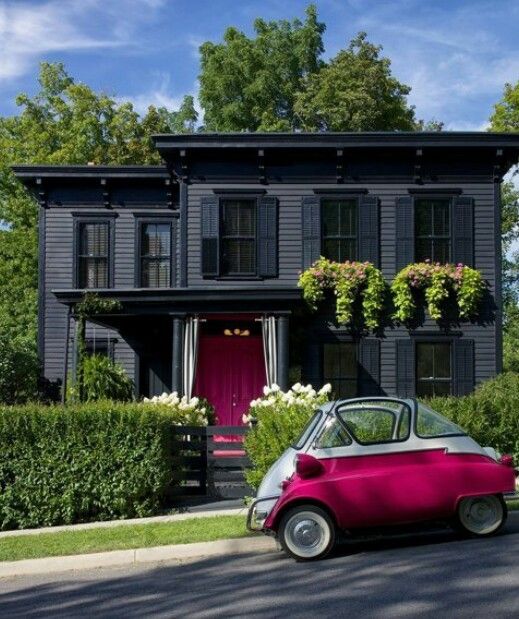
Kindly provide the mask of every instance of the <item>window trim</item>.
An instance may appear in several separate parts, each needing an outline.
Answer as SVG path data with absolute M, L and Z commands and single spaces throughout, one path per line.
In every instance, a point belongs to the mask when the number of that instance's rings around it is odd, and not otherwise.
M 135 226 L 135 250 L 134 283 L 135 287 L 144 290 L 161 290 L 175 287 L 176 277 L 176 267 L 177 263 L 176 256 L 176 249 L 177 245 L 176 241 L 177 221 L 177 217 L 160 214 L 155 216 L 149 215 L 136 217 Z M 141 254 L 142 244 L 142 232 L 143 226 L 149 224 L 168 224 L 170 227 L 170 274 L 168 286 L 159 288 L 145 287 L 142 286 L 142 258 Z
M 259 261 L 258 227 L 259 207 L 259 196 L 257 192 L 249 194 L 239 193 L 232 193 L 218 194 L 218 210 L 219 220 L 218 243 L 218 271 L 219 275 L 213 279 L 226 280 L 261 280 L 264 278 L 258 275 Z M 223 231 L 223 210 L 225 201 L 234 201 L 238 201 L 242 200 L 252 202 L 254 206 L 254 271 L 247 273 L 224 273 L 222 268 L 223 260 L 223 242 L 224 238 Z
M 414 243 L 413 252 L 415 263 L 417 260 L 417 243 L 419 239 L 427 239 L 431 241 L 434 249 L 434 243 L 436 239 L 448 241 L 448 258 L 447 263 L 451 263 L 454 252 L 453 241 L 454 236 L 453 223 L 453 205 L 454 195 L 437 194 L 435 195 L 419 194 L 413 196 L 413 233 Z M 448 229 L 449 233 L 448 236 L 430 235 L 425 236 L 416 234 L 417 220 L 417 215 L 418 201 L 438 201 L 442 200 L 448 203 L 448 210 L 449 216 Z M 434 214 L 431 221 L 434 227 Z M 431 262 L 438 262 L 431 257 Z
M 413 417 L 413 411 L 407 402 L 400 400 L 396 400 L 401 404 L 407 408 L 409 421 L 406 436 L 402 438 L 386 440 L 387 441 L 367 442 L 363 442 L 359 440 L 354 432 L 348 428 L 339 413 L 341 409 L 340 405 L 336 408 L 335 414 L 339 420 L 343 425 L 345 429 L 352 438 L 354 442 L 362 446 L 370 447 L 378 445 L 401 443 L 408 441 L 411 434 L 411 428 L 413 424 L 412 415 Z M 394 417 L 396 417 L 395 412 L 388 409 L 384 409 L 381 405 L 379 408 L 392 413 Z M 358 408 L 354 408 L 354 410 L 368 410 L 360 406 Z M 387 399 L 391 401 L 391 398 Z M 353 402 L 352 405 L 356 403 Z
M 418 383 L 419 385 L 418 372 L 417 344 L 450 344 L 450 379 L 439 379 L 439 382 L 450 382 L 450 392 L 449 396 L 454 396 L 456 389 L 455 362 L 455 337 L 430 336 L 424 335 L 423 336 L 413 337 L 414 376 L 415 388 L 414 390 L 416 398 L 425 396 L 418 396 Z M 434 382 L 434 379 L 428 382 Z
M 320 233 L 320 239 L 321 253 L 324 257 L 324 242 L 325 240 L 324 229 L 323 206 L 325 201 L 350 201 L 355 202 L 356 213 L 355 232 L 355 236 L 340 236 L 336 235 L 328 238 L 340 240 L 341 239 L 355 239 L 355 257 L 349 260 L 357 261 L 359 257 L 360 225 L 360 196 L 365 194 L 354 194 L 342 193 L 328 194 L 324 193 L 319 195 Z
M 82 290 L 101 290 L 105 288 L 80 288 L 80 264 L 79 258 L 80 238 L 81 228 L 83 224 L 96 224 L 100 223 L 108 225 L 108 257 L 107 284 L 106 288 L 113 288 L 114 284 L 115 227 L 115 213 L 105 214 L 91 214 L 83 213 L 80 215 L 73 215 L 74 219 L 73 228 L 74 226 L 73 237 L 73 285 L 75 289 Z

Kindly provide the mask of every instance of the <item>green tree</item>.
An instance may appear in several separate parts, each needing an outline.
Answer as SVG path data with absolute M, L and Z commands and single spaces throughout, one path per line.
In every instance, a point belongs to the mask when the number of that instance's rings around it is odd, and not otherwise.
M 519 251 L 511 252 L 511 245 L 519 239 L 519 193 L 512 180 L 502 183 L 501 194 L 502 243 L 503 259 L 503 291 L 504 313 L 504 369 L 519 372 L 519 352 L 517 344 L 519 340 Z M 494 107 L 494 111 L 490 118 L 490 130 L 498 132 L 519 132 L 519 80 L 515 85 L 505 84 L 503 97 Z M 518 173 L 515 169 L 514 176 Z
M 211 131 L 289 131 L 298 126 L 298 122 L 294 115 L 294 103 L 297 91 L 302 88 L 305 78 L 318 72 L 324 64 L 321 58 L 323 49 L 322 35 L 325 29 L 324 24 L 318 21 L 316 7 L 311 4 L 306 10 L 305 22 L 298 20 L 265 21 L 257 18 L 254 23 L 255 36 L 251 38 L 234 27 L 227 28 L 222 43 L 205 42 L 201 47 L 200 102 L 204 112 L 205 129 Z
M 91 162 L 98 164 L 151 164 L 160 162 L 160 157 L 152 145 L 151 134 L 163 132 L 193 131 L 197 118 L 193 97 L 186 97 L 178 110 L 150 107 L 142 118 L 129 102 L 119 103 L 104 93 L 96 93 L 85 84 L 77 83 L 67 73 L 61 63 L 54 64 L 42 63 L 39 80 L 40 90 L 33 98 L 23 93 L 16 99 L 21 111 L 17 116 L 0 118 L 0 332 L 26 353 L 28 346 L 35 351 L 37 300 L 37 231 L 38 209 L 35 200 L 29 197 L 15 178 L 11 170 L 12 164 L 84 164 Z
M 419 127 L 415 118 L 414 108 L 408 105 L 406 98 L 410 91 L 410 87 L 399 82 L 391 73 L 390 60 L 379 55 L 383 47 L 374 45 L 368 41 L 366 33 L 361 32 L 351 42 L 348 48 L 340 51 L 329 63 L 318 72 L 307 76 L 303 87 L 297 95 L 294 108 L 303 129 L 311 131 L 372 131 L 395 130 L 415 130 Z

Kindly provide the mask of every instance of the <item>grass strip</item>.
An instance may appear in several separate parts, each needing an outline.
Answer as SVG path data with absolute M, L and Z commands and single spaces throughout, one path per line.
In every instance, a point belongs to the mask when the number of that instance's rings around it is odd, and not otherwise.
M 202 517 L 173 522 L 118 526 L 103 528 L 38 534 L 0 539 L 0 561 L 8 561 L 100 552 L 176 544 L 182 544 L 244 537 L 250 534 L 246 529 L 244 516 L 236 515 Z

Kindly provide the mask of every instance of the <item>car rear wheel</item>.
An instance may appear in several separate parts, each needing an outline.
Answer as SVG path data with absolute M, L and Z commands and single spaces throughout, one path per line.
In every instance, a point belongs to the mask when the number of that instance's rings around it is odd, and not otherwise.
M 506 521 L 507 517 L 507 508 L 502 496 L 488 495 L 489 496 L 470 497 L 462 499 L 458 505 L 456 525 L 463 532 L 472 536 L 483 537 L 494 534 L 502 528 Z
M 306 561 L 320 559 L 326 556 L 334 547 L 336 534 L 334 523 L 326 511 L 314 505 L 301 505 L 290 510 L 283 516 L 280 524 L 278 538 L 285 552 L 299 561 Z

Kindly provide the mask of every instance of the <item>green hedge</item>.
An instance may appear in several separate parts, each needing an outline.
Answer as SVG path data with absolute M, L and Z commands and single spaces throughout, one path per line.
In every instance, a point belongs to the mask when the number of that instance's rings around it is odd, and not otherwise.
M 104 402 L 63 406 L 44 406 L 35 403 L 22 406 L 0 406 L 0 530 L 74 523 L 97 520 L 152 516 L 162 506 L 166 494 L 172 483 L 172 464 L 171 441 L 175 412 L 167 407 L 135 403 L 120 404 Z
M 507 372 L 480 385 L 472 395 L 459 398 L 449 397 L 430 399 L 427 404 L 459 425 L 482 446 L 491 446 L 503 453 L 513 454 L 517 462 L 519 462 L 519 373 Z

